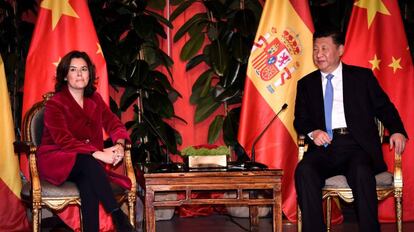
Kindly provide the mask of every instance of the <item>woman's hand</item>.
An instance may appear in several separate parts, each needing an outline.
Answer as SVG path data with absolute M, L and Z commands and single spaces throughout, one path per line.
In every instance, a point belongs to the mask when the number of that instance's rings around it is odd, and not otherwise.
M 112 153 L 113 162 L 111 163 L 115 166 L 123 159 L 124 155 L 124 148 L 121 144 L 117 144 L 113 146 L 108 148 L 104 149 L 104 151 L 108 151 L 108 153 Z
M 102 151 L 97 151 L 92 154 L 93 157 L 103 162 L 109 164 L 113 164 L 111 165 L 115 166 L 123 159 L 124 155 L 124 148 L 121 144 L 117 144 L 111 147 L 107 148 L 106 148 Z
M 105 151 L 97 151 L 92 154 L 92 156 L 96 159 L 101 161 L 107 164 L 114 164 L 114 152 L 113 154 L 112 150 L 106 149 L 103 150 Z

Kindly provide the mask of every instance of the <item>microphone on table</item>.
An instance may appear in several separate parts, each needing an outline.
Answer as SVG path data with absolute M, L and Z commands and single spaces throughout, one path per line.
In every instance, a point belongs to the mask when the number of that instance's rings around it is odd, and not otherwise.
M 260 139 L 263 135 L 268 129 L 273 122 L 279 115 L 284 110 L 289 106 L 285 103 L 269 122 L 259 135 L 257 136 L 252 145 L 251 152 L 251 161 L 245 162 L 244 164 L 244 168 L 247 169 L 253 170 L 258 169 L 266 169 L 267 167 L 266 165 L 261 163 L 255 162 L 255 146 Z

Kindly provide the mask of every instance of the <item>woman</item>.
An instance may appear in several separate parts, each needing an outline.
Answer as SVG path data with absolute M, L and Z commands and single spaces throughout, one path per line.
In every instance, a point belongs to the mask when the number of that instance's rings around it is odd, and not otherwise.
M 111 214 L 114 225 L 118 232 L 134 231 L 126 216 L 119 207 L 112 192 L 106 172 L 102 164 L 116 165 L 123 159 L 125 141 L 129 139 L 127 131 L 116 115 L 112 113 L 96 90 L 95 84 L 95 67 L 86 53 L 78 51 L 72 51 L 63 57 L 58 66 L 56 76 L 55 95 L 46 103 L 44 115 L 44 127 L 42 139 L 37 155 L 39 173 L 41 178 L 55 185 L 59 185 L 66 181 L 73 181 L 77 186 L 80 193 L 83 224 L 83 231 L 90 232 L 99 231 L 99 203 L 101 203 L 106 211 Z M 115 145 L 104 149 L 102 128 L 109 134 Z

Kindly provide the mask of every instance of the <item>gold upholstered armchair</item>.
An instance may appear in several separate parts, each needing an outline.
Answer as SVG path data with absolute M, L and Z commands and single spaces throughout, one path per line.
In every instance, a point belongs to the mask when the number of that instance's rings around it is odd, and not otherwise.
M 43 96 L 43 101 L 34 104 L 30 110 L 25 114 L 23 121 L 23 129 L 22 140 L 14 143 L 15 153 L 26 153 L 28 156 L 31 180 L 23 185 L 21 195 L 22 200 L 29 205 L 32 211 L 32 228 L 34 232 L 41 231 L 41 224 L 42 214 L 41 216 L 42 207 L 46 207 L 54 211 L 59 211 L 70 205 L 80 205 L 81 202 L 78 190 L 75 184 L 71 182 L 66 182 L 60 186 L 56 186 L 39 179 L 36 161 L 36 153 L 37 147 L 40 143 L 43 129 L 44 104 L 53 96 L 53 93 L 48 93 Z M 126 144 L 124 160 L 124 166 L 125 174 L 130 178 L 132 185 L 131 190 L 125 190 L 115 184 L 111 185 L 119 203 L 127 202 L 129 219 L 131 224 L 135 226 L 136 181 L 135 175 L 132 164 L 130 150 L 132 145 Z M 80 218 L 80 224 L 82 227 L 82 215 Z M 79 208 L 79 215 L 81 215 L 80 206 Z
M 393 196 L 395 200 L 395 207 L 397 226 L 397 231 L 402 232 L 402 193 L 403 187 L 401 154 L 395 153 L 393 173 L 387 171 L 380 173 L 375 176 L 376 182 L 377 197 L 379 201 Z M 332 199 L 341 199 L 346 202 L 349 203 L 353 202 L 353 196 L 351 188 L 350 188 L 344 175 L 336 175 L 325 180 L 325 185 L 322 190 L 322 198 L 326 200 L 326 219 L 327 231 L 331 231 L 331 209 Z M 301 160 L 308 146 L 305 142 L 305 135 L 299 135 L 298 141 L 299 153 L 299 160 Z M 384 125 L 379 121 L 377 121 L 381 143 L 387 143 L 390 137 L 384 136 Z M 302 218 L 300 209 L 298 205 L 298 232 L 302 232 Z

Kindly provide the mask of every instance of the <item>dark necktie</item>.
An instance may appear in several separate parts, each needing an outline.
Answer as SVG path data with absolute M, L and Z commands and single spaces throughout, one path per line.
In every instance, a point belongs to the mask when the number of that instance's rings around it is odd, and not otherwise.
M 325 120 L 326 128 L 327 132 L 331 139 L 333 138 L 332 125 L 332 116 L 333 96 L 333 88 L 331 80 L 334 76 L 331 74 L 329 74 L 326 76 L 327 80 L 325 91 L 324 103 L 325 115 Z

